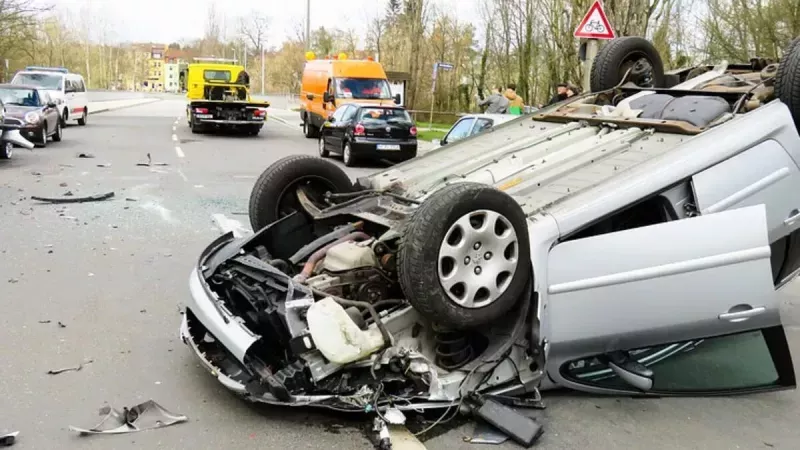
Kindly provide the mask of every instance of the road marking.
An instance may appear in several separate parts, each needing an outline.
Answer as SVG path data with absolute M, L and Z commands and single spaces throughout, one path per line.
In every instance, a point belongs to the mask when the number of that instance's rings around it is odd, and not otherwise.
M 188 182 L 188 177 L 183 173 L 181 169 L 178 169 L 178 172 L 179 174 L 185 182 Z
M 178 138 L 176 134 L 173 134 L 172 136 L 172 140 L 174 141 L 178 141 Z
M 276 116 L 271 116 L 273 120 L 278 122 L 280 124 L 293 130 L 297 130 L 300 126 L 296 126 L 290 125 L 290 123 L 284 119 L 280 118 Z
M 180 158 L 184 158 L 185 156 L 184 152 L 182 150 L 179 146 L 175 146 L 175 151 L 178 157 Z

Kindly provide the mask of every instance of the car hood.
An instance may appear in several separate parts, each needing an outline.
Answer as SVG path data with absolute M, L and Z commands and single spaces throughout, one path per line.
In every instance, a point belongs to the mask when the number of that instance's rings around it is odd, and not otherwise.
M 5 105 L 6 109 L 6 117 L 20 118 L 24 118 L 27 113 L 33 111 L 38 111 L 41 107 L 35 107 L 15 105 Z

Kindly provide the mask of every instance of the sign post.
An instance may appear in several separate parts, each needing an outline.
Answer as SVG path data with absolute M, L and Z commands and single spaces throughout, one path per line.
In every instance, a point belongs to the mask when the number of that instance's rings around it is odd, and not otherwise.
M 586 52 L 584 66 L 584 75 L 582 85 L 584 92 L 589 92 L 591 88 L 590 80 L 593 61 L 599 50 L 599 40 L 603 40 L 614 39 L 616 36 L 604 10 L 601 0 L 596 0 L 592 4 L 574 32 L 574 37 L 587 39 Z
M 435 93 L 438 74 L 439 69 L 444 70 L 453 70 L 453 65 L 449 63 L 440 62 L 436 62 L 433 66 L 432 84 L 431 99 L 431 105 L 428 130 L 431 130 L 433 127 L 433 116 L 435 101 Z

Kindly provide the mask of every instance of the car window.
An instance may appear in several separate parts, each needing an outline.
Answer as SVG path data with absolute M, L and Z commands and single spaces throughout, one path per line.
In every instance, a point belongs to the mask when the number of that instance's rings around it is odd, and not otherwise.
M 77 92 L 85 92 L 86 90 L 84 81 L 81 77 L 81 79 L 76 80 L 77 85 L 76 88 Z
M 335 80 L 336 96 L 340 98 L 365 99 L 388 99 L 392 98 L 391 89 L 386 79 L 338 78 Z
M 35 89 L 21 88 L 0 88 L 0 97 L 6 105 L 29 106 L 41 106 L 40 99 L 37 91 Z
M 350 109 L 350 105 L 344 105 L 339 108 L 334 112 L 333 117 L 333 121 L 337 122 L 341 120 L 344 116 L 348 109 Z
M 358 108 L 354 107 L 347 107 L 345 112 L 343 113 L 342 120 L 344 122 L 348 122 L 352 120 L 355 116 L 358 111 Z
M 50 90 L 61 90 L 64 86 L 63 82 L 65 77 L 58 75 L 35 73 L 28 73 L 23 72 L 16 74 L 12 81 L 12 84 L 30 85 Z
M 448 143 L 454 142 L 468 136 L 468 134 L 475 120 L 474 118 L 466 118 L 462 119 L 455 124 L 445 138 Z
M 64 88 L 66 93 L 70 93 L 75 92 L 75 86 L 72 80 L 66 79 L 65 80 L 65 88 Z
M 781 382 L 767 344 L 771 331 L 770 329 L 708 339 L 634 350 L 629 353 L 653 372 L 653 387 L 649 392 L 681 393 L 742 390 L 773 386 Z M 631 390 L 630 386 L 618 377 L 602 358 L 588 358 L 568 363 L 564 369 L 567 377 L 580 383 L 599 387 Z
M 363 121 L 389 122 L 412 122 L 411 117 L 405 109 L 397 108 L 370 107 L 360 109 L 358 120 Z
M 229 83 L 231 79 L 231 72 L 226 70 L 204 70 L 203 76 L 206 81 L 213 81 Z
M 491 128 L 493 125 L 493 120 L 486 118 L 478 118 L 475 126 L 472 130 L 471 134 L 476 134 Z

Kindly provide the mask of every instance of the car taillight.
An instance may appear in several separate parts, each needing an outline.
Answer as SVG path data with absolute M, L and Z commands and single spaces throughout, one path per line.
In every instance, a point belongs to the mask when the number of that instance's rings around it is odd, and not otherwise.
M 208 113 L 208 109 L 206 108 L 195 108 L 195 112 L 199 114 L 206 114 Z
M 360 123 L 359 123 L 355 126 L 354 130 L 354 134 L 357 136 L 364 136 L 365 134 L 365 127 Z
M 414 126 L 413 125 L 410 129 L 410 135 L 412 136 L 416 136 L 417 134 L 417 128 Z
M 256 109 L 254 112 L 254 116 L 259 117 L 261 117 L 265 115 L 266 113 L 266 111 L 262 109 Z

